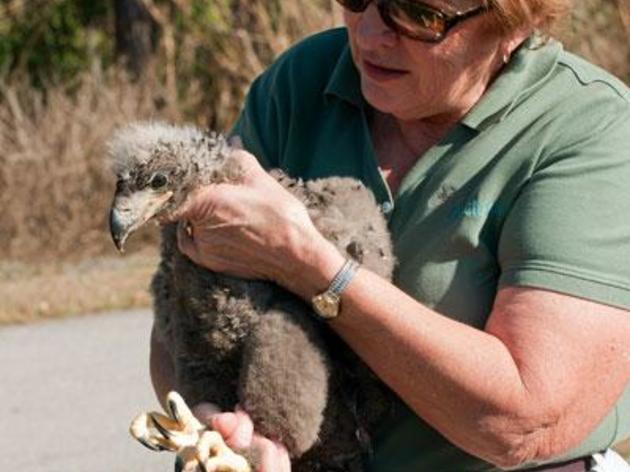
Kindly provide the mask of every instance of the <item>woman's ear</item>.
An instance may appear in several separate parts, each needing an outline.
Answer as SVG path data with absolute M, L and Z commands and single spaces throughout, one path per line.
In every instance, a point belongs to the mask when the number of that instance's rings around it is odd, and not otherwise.
M 534 32 L 530 29 L 521 28 L 507 33 L 500 45 L 500 52 L 502 56 L 504 63 L 508 63 L 512 53 Z

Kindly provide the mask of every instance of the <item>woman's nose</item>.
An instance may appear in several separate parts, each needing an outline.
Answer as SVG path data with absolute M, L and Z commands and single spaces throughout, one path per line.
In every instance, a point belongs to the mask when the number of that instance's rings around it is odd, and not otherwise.
M 365 11 L 359 14 L 356 30 L 356 41 L 361 48 L 368 49 L 377 49 L 381 47 L 389 47 L 395 45 L 397 38 L 397 33 L 391 30 L 384 22 L 377 7 L 376 2 L 372 2 Z

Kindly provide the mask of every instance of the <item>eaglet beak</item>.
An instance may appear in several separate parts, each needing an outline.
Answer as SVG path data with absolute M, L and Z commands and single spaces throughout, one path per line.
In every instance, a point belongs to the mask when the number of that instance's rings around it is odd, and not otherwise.
M 157 193 L 149 189 L 135 192 L 130 195 L 116 195 L 112 204 L 110 211 L 110 230 L 113 241 L 119 251 L 123 252 L 126 239 L 135 231 L 160 211 L 163 206 L 172 196 L 172 192 Z

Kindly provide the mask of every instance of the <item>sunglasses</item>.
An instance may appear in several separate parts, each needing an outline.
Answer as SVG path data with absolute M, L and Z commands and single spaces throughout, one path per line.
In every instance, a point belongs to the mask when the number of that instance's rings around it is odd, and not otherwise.
M 374 0 L 384 23 L 391 29 L 402 35 L 412 39 L 427 42 L 439 42 L 444 39 L 450 29 L 462 21 L 487 11 L 488 7 L 483 4 L 466 11 L 458 11 L 452 14 L 448 14 L 421 1 L 413 0 Z M 364 12 L 373 0 L 336 0 L 339 4 L 349 11 L 356 13 Z

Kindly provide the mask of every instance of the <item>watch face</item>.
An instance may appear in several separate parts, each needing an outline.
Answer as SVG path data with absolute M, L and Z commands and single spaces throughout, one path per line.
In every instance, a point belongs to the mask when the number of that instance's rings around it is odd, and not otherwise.
M 314 297 L 312 301 L 315 310 L 322 318 L 329 319 L 334 318 L 338 315 L 339 311 L 340 302 L 340 298 L 337 294 L 330 292 L 325 292 L 321 294 Z

